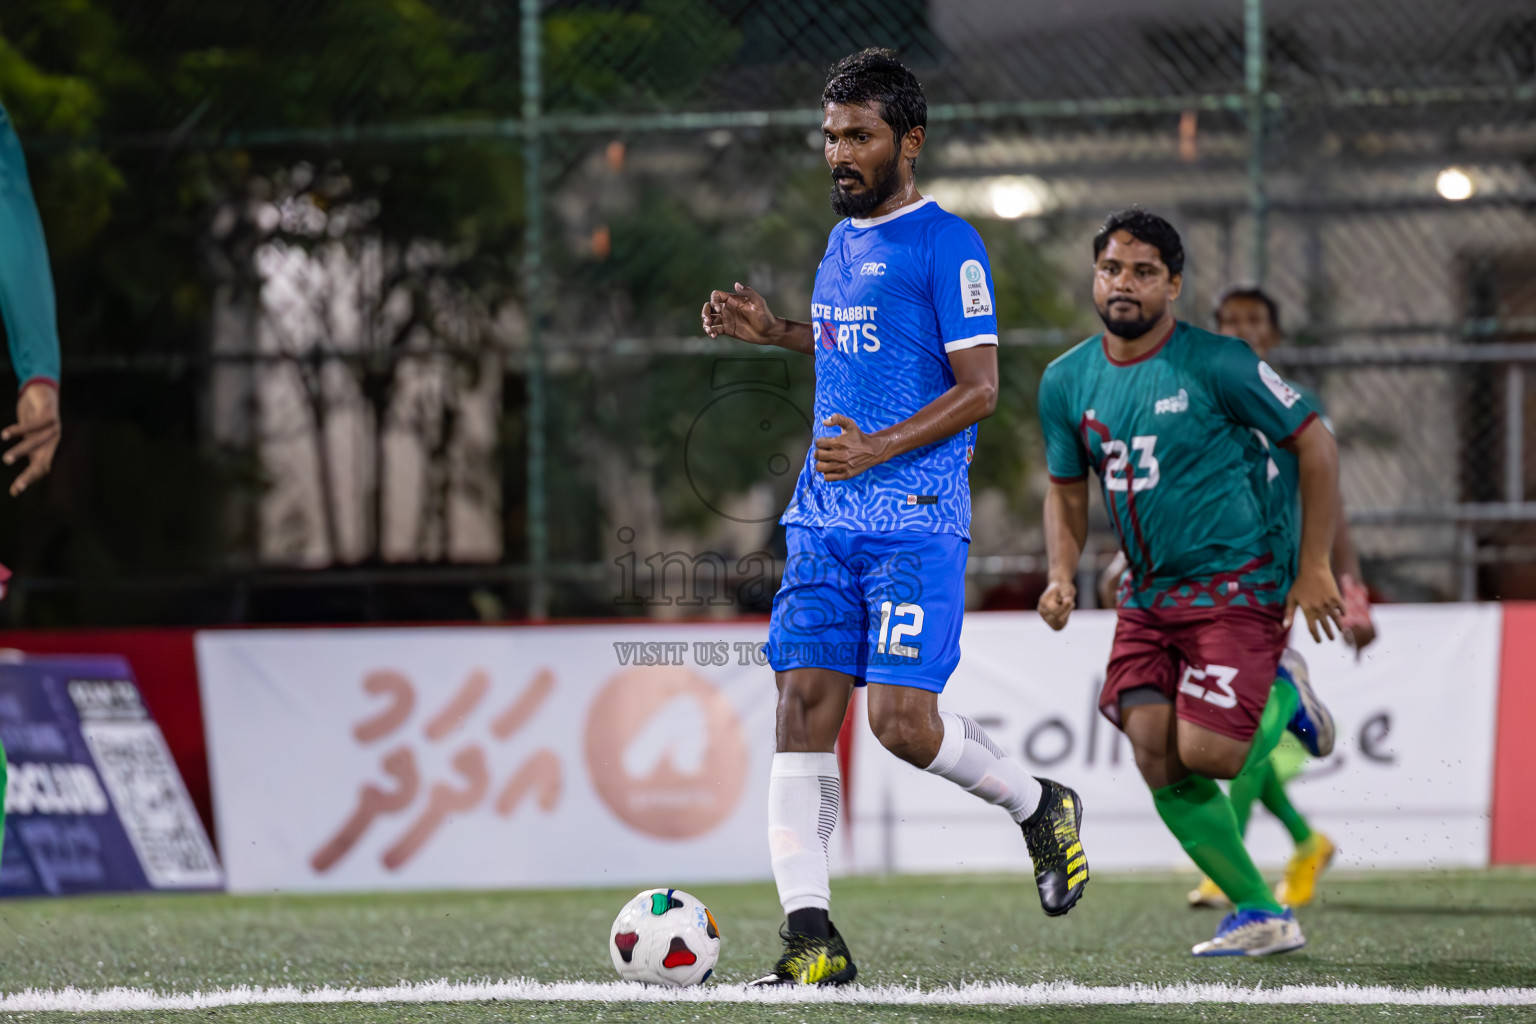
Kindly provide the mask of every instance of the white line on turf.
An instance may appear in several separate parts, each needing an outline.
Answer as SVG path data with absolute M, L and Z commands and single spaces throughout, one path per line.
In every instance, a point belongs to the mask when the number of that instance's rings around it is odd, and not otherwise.
M 197 1010 L 244 1005 L 406 1003 L 445 1003 L 515 1001 L 730 1003 L 831 1003 L 885 1005 L 1036 1005 L 1225 1003 L 1266 1004 L 1536 1006 L 1536 988 L 1450 989 L 1344 985 L 1294 985 L 1269 988 L 1219 984 L 1088 986 L 1065 982 L 1031 984 L 982 983 L 924 989 L 918 988 L 851 986 L 839 989 L 800 988 L 749 989 L 737 984 L 674 989 L 622 983 L 546 982 L 517 979 L 492 982 L 424 982 L 372 988 L 241 987 L 183 994 L 166 994 L 136 988 L 29 990 L 0 996 L 0 1012 L 105 1012 Z

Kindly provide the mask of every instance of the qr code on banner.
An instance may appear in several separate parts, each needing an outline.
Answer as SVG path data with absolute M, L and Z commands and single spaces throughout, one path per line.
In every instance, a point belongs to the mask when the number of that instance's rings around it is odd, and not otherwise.
M 150 884 L 156 888 L 201 888 L 222 886 L 222 872 L 157 725 L 147 721 L 82 721 L 81 730 Z

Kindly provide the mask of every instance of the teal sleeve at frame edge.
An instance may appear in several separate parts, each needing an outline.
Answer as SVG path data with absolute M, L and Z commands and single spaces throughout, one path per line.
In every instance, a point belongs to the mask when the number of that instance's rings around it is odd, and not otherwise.
M 22 148 L 6 111 L 0 106 L 0 313 L 5 327 L 11 359 L 20 384 L 39 379 L 59 381 L 60 355 L 53 283 L 41 220 L 32 194 Z

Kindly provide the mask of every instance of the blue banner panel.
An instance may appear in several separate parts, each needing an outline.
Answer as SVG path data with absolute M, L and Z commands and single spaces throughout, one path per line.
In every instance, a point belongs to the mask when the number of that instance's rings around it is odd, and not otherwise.
M 0 863 L 0 895 L 44 895 L 153 889 L 202 889 L 223 887 L 222 873 L 160 732 L 142 701 L 127 661 L 117 656 L 16 657 L 0 661 L 0 735 L 8 767 L 4 845 Z

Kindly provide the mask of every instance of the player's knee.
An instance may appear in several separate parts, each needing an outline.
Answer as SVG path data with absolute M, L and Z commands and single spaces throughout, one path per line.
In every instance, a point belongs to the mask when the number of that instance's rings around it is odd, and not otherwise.
M 818 701 L 819 693 L 816 688 L 791 677 L 781 683 L 779 687 L 777 712 L 780 718 L 803 721 L 809 710 Z
M 806 750 L 816 748 L 819 737 L 812 735 L 817 732 L 814 711 L 821 695 L 812 687 L 792 682 L 780 685 L 776 717 L 776 727 L 779 750 Z
M 1122 730 L 1130 742 L 1134 760 L 1141 775 L 1150 788 L 1158 789 L 1183 777 L 1185 770 L 1170 739 L 1169 717 L 1171 708 L 1161 705 L 1148 705 L 1121 709 Z
M 906 725 L 899 725 L 887 729 L 877 734 L 883 746 L 894 755 L 919 768 L 925 768 L 934 761 L 934 747 L 918 730 Z
M 797 670 L 779 674 L 776 716 L 777 750 L 782 751 L 831 751 L 843 723 L 852 686 L 845 678 L 833 673 L 810 670 Z
M 889 702 L 871 699 L 868 705 L 868 717 L 871 730 L 884 746 L 888 749 L 903 742 L 909 731 L 909 724 L 896 706 Z
M 1242 771 L 1246 757 L 1246 751 L 1229 747 L 1215 748 L 1197 748 L 1187 751 L 1181 751 L 1181 761 L 1191 771 L 1214 779 L 1232 779 Z
M 898 709 L 891 707 L 883 708 L 878 713 L 872 705 L 869 726 L 883 746 L 893 754 L 918 767 L 925 767 L 932 762 L 943 735 L 935 738 L 929 725 L 922 717 L 903 713 Z
M 848 690 L 834 674 L 813 670 L 795 670 L 780 674 L 778 682 L 780 715 L 788 713 L 798 717 L 813 716 L 825 711 L 835 710 L 840 714 L 847 702 Z
M 1135 763 L 1146 784 L 1152 789 L 1158 789 L 1171 784 L 1181 778 L 1186 772 L 1176 756 L 1171 756 L 1165 744 L 1140 745 L 1133 742 L 1132 747 Z

